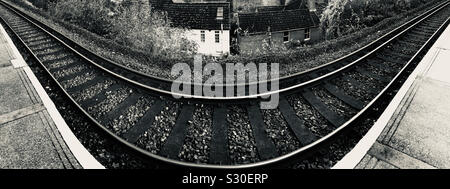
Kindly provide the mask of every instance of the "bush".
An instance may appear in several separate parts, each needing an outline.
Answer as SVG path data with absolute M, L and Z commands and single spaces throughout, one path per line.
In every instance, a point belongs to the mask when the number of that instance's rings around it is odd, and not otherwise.
M 110 36 L 114 31 L 113 24 L 113 20 L 107 15 L 110 13 L 110 9 L 106 6 L 111 2 L 108 0 L 65 0 L 63 1 L 58 1 L 50 6 L 49 10 L 50 14 L 57 18 L 80 26 L 92 32 L 102 36 Z
M 197 52 L 197 48 L 196 43 L 188 40 L 186 36 L 187 29 L 171 27 L 170 22 L 165 12 L 152 11 L 149 5 L 140 6 L 136 4 L 132 3 L 127 6 L 120 6 L 117 14 L 114 18 L 114 28 L 116 29 L 115 40 L 124 45 L 130 45 L 142 50 L 149 52 L 156 56 L 170 57 L 180 59 L 190 57 Z
M 152 11 L 148 1 L 144 1 L 144 4 L 129 0 L 125 0 L 119 3 L 108 0 L 63 0 L 52 4 L 49 9 L 49 14 L 57 19 L 77 25 L 89 31 L 106 38 L 113 40 L 122 45 L 132 47 L 139 50 L 147 52 L 155 56 L 167 57 L 180 59 L 189 57 L 196 53 L 196 46 L 194 42 L 188 40 L 185 34 L 186 30 L 182 28 L 176 28 L 170 27 L 170 22 L 165 13 L 163 12 Z
M 245 52 L 238 56 L 234 56 L 219 62 L 240 62 L 244 63 L 251 62 L 273 62 L 280 63 L 281 71 L 284 67 L 291 71 L 302 71 L 328 62 L 345 55 L 367 44 L 393 29 L 399 26 L 408 20 L 413 16 L 417 16 L 423 12 L 429 7 L 443 1 L 441 0 L 433 0 L 415 8 L 389 18 L 386 18 L 371 27 L 364 27 L 359 30 L 348 33 L 337 38 L 332 39 L 305 46 L 302 44 L 298 47 L 286 49 L 285 47 L 279 47 L 271 48 L 269 52 Z M 304 67 L 297 70 L 295 70 L 291 67 L 297 67 Z M 373 19 L 379 19 L 374 17 Z
M 327 39 L 335 38 L 351 32 L 357 31 L 363 28 L 373 26 L 379 22 L 386 18 L 393 17 L 397 15 L 420 6 L 427 2 L 426 0 L 335 0 L 330 2 L 323 12 L 321 19 L 322 30 Z

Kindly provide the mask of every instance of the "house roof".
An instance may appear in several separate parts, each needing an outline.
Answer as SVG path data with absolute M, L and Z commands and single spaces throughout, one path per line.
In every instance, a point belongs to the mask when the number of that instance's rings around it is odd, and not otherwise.
M 172 23 L 173 27 L 185 27 L 191 29 L 218 30 L 222 29 L 227 30 L 231 29 L 230 18 L 230 3 L 223 0 L 220 1 L 216 0 L 211 0 L 207 2 L 185 3 L 175 3 L 170 0 L 150 0 L 151 5 L 153 2 L 153 7 L 158 10 L 166 11 L 168 16 Z M 217 19 L 217 11 L 219 7 L 223 7 L 223 19 Z
M 226 2 L 221 2 L 219 3 L 178 3 L 168 4 L 164 6 L 164 9 L 167 13 L 172 22 L 173 26 L 179 27 L 177 26 L 186 27 L 192 29 L 218 30 L 222 29 L 226 30 L 230 30 L 230 4 Z M 223 7 L 223 19 L 217 19 L 217 11 L 219 7 Z
M 172 0 L 149 0 L 151 6 L 156 9 L 159 10 L 161 10 L 165 4 L 171 4 L 172 2 Z
M 317 27 L 320 23 L 317 15 L 313 12 L 311 12 L 307 9 L 294 9 L 296 10 L 275 11 L 252 13 L 243 13 L 239 14 L 239 27 L 243 30 L 247 30 L 250 34 L 267 32 L 269 27 L 270 27 L 271 32 L 278 32 L 297 29 L 306 28 Z

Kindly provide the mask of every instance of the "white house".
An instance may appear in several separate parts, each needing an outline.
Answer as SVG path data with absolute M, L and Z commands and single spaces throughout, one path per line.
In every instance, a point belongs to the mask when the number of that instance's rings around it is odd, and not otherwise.
M 270 41 L 273 42 L 285 43 L 291 41 L 312 42 L 317 40 L 321 37 L 319 26 L 320 22 L 318 16 L 314 11 L 316 2 L 320 2 L 324 0 L 149 0 L 152 7 L 165 11 L 175 27 L 179 26 L 188 28 L 187 37 L 198 44 L 198 53 L 214 56 L 221 56 L 230 54 L 231 38 L 239 45 L 240 50 L 256 50 L 262 46 L 267 33 L 270 32 Z M 234 12 L 234 29 L 240 28 L 243 31 L 248 31 L 249 36 L 241 36 L 232 31 L 232 15 Z M 243 7 L 253 7 L 245 12 Z M 240 7 L 244 10 L 239 11 Z
M 198 53 L 207 55 L 216 56 L 220 56 L 225 55 L 230 53 L 230 31 L 228 30 L 212 30 L 196 29 L 192 29 L 188 32 L 187 36 L 189 40 L 195 41 L 198 45 Z
M 225 1 L 209 2 L 176 3 L 170 0 L 160 6 L 163 10 L 167 12 L 168 16 L 172 20 L 172 25 L 176 27 L 179 26 L 188 28 L 187 37 L 198 44 L 198 53 L 214 56 L 222 56 L 230 53 L 230 33 L 231 27 L 230 16 L 230 3 Z

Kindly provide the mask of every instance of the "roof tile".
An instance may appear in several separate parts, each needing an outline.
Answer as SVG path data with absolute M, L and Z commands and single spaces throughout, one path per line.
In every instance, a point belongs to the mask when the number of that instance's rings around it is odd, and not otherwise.
M 307 9 L 297 9 L 293 10 L 279 11 L 275 11 L 252 13 L 239 13 L 239 27 L 244 30 L 248 30 L 249 33 L 256 33 L 267 32 L 269 27 L 272 32 L 284 31 L 289 30 L 314 27 L 318 26 L 318 18 L 316 14 L 312 13 Z

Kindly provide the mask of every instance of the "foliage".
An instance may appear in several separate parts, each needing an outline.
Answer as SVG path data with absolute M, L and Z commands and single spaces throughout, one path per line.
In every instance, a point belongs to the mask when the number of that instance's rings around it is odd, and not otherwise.
M 392 17 L 399 14 L 415 8 L 427 2 L 426 0 L 332 0 L 328 5 L 323 12 L 321 19 L 322 29 L 327 39 L 335 38 L 359 30 L 363 28 L 372 26 L 386 18 Z
M 190 56 L 196 53 L 197 47 L 195 43 L 188 40 L 185 28 L 179 28 L 171 27 L 169 19 L 167 17 L 166 13 L 162 12 L 152 11 L 149 6 L 139 6 L 133 3 L 132 6 L 122 7 L 120 8 L 119 12 L 115 18 L 115 27 L 119 29 L 115 40 L 119 41 L 125 45 L 131 44 L 139 49 L 149 49 L 155 55 L 160 55 L 168 57 L 173 57 L 179 55 L 185 55 Z
M 113 21 L 108 15 L 110 9 L 106 5 L 110 3 L 109 0 L 65 0 L 61 1 L 58 1 L 50 6 L 49 13 L 56 18 L 61 19 L 80 26 L 99 35 L 104 36 L 110 36 L 113 30 Z
M 252 62 L 278 62 L 282 71 L 285 67 L 288 72 L 296 72 L 305 70 L 334 60 L 360 48 L 385 34 L 386 33 L 425 11 L 431 6 L 435 5 L 444 0 L 432 0 L 406 12 L 398 14 L 392 17 L 386 18 L 372 26 L 362 28 L 359 30 L 331 39 L 322 41 L 311 45 L 297 44 L 293 44 L 294 48 L 288 48 L 287 51 L 284 47 L 276 48 L 272 48 L 271 51 L 266 54 L 255 52 L 244 52 L 239 56 L 234 56 L 219 62 L 239 62 L 243 63 Z
M 196 51 L 196 46 L 194 42 L 188 40 L 185 29 L 171 27 L 170 22 L 165 13 L 151 10 L 148 0 L 140 3 L 130 0 L 124 0 L 119 2 L 108 0 L 64 0 L 58 1 L 50 6 L 49 12 L 55 19 L 59 19 L 77 25 L 105 38 L 111 39 L 124 46 L 129 46 L 142 51 L 145 51 L 156 56 L 160 56 L 174 58 L 182 58 L 192 56 Z

